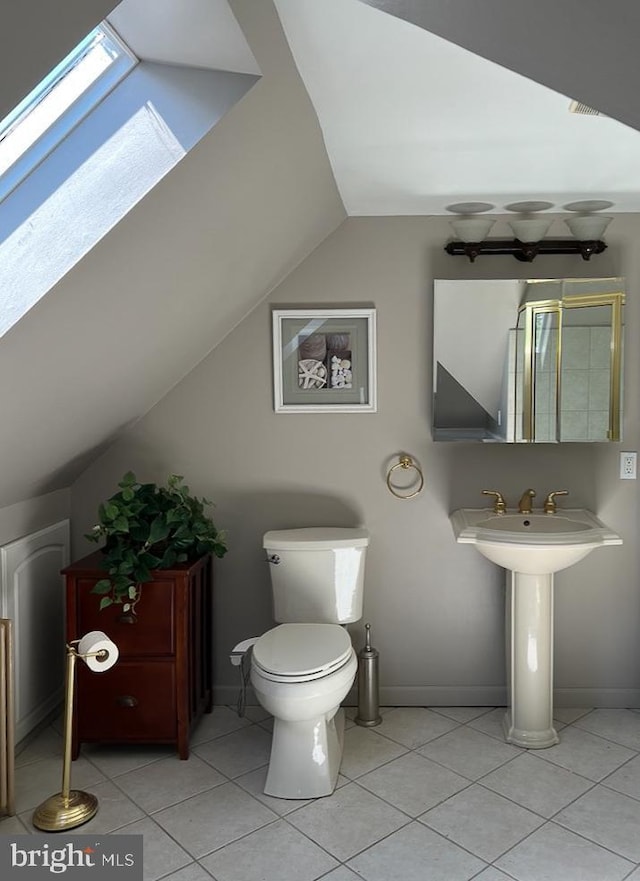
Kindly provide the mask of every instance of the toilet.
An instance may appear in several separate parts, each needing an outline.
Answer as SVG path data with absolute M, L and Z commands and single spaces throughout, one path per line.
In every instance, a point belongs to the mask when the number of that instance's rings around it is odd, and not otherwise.
M 369 537 L 367 530 L 354 528 L 299 528 L 266 532 L 263 541 L 271 576 L 274 618 L 278 625 L 257 639 L 253 645 L 250 678 L 257 700 L 275 718 L 270 760 L 264 793 L 275 797 L 297 799 L 330 795 L 335 788 L 342 755 L 344 715 L 340 705 L 352 686 L 357 672 L 357 658 L 345 625 L 362 619 L 364 566 Z

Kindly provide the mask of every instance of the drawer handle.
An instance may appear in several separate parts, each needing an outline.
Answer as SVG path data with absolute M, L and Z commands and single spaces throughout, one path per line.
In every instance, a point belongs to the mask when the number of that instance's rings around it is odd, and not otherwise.
M 138 700 L 134 696 L 130 695 L 121 695 L 116 698 L 116 702 L 119 706 L 132 708 L 138 706 Z
M 129 613 L 124 613 L 119 615 L 117 619 L 118 623 L 125 624 L 137 624 L 137 619 L 136 615 Z

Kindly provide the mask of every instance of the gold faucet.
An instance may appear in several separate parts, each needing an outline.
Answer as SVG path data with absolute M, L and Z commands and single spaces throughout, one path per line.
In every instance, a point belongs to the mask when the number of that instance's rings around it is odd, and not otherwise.
M 493 509 L 496 514 L 504 514 L 506 511 L 506 503 L 504 497 L 499 491 L 482 490 L 482 494 L 493 496 L 495 500 Z
M 536 495 L 535 489 L 528 488 L 522 495 L 519 501 L 518 508 L 519 513 L 524 514 L 530 514 L 532 511 L 532 500 Z
M 569 492 L 565 490 L 560 491 L 555 491 L 549 492 L 545 500 L 543 508 L 545 513 L 550 514 L 554 514 L 556 511 L 556 507 L 555 496 L 565 496 L 569 494 Z

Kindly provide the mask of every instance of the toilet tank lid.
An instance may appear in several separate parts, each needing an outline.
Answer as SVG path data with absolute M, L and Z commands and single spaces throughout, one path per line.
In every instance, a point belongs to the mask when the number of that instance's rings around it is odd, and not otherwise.
M 268 549 L 295 550 L 318 550 L 342 547 L 366 547 L 369 543 L 369 534 L 367 530 L 362 528 L 320 527 L 301 528 L 269 531 L 263 536 L 263 548 Z

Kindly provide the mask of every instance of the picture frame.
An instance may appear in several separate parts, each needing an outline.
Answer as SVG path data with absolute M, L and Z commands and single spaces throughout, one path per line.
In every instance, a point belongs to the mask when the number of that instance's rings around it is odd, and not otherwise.
M 339 412 L 343 413 L 376 412 L 376 309 L 329 309 L 274 309 L 272 314 L 273 348 L 274 408 L 276 413 Z

